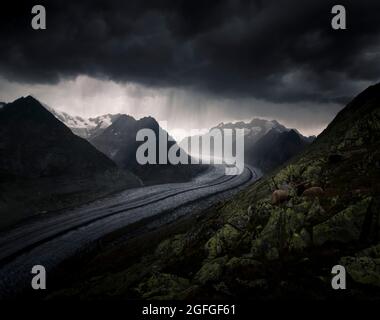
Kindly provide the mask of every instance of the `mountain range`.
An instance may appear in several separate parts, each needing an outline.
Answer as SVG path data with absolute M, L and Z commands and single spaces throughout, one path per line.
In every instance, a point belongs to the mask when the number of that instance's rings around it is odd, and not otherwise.
M 154 118 L 148 117 L 137 120 L 130 116 L 118 114 L 108 114 L 88 119 L 76 116 L 72 116 L 64 112 L 57 111 L 52 108 L 47 107 L 53 114 L 76 134 L 90 141 L 95 147 L 117 163 L 120 167 L 129 169 L 136 174 L 146 183 L 155 183 L 161 179 L 160 183 L 186 180 L 191 179 L 200 167 L 194 166 L 179 166 L 180 170 L 172 166 L 153 165 L 140 167 L 135 160 L 136 149 L 140 145 L 135 140 L 137 130 L 144 128 L 150 128 L 157 134 L 162 129 Z M 270 120 L 255 118 L 248 122 L 233 122 L 221 123 L 210 129 L 210 133 L 214 129 L 244 129 L 245 162 L 258 168 L 264 172 L 268 172 L 287 161 L 300 152 L 309 144 L 315 140 L 315 136 L 305 137 L 295 129 L 289 129 L 275 120 Z M 187 142 L 188 137 L 179 142 L 179 146 L 186 152 L 190 153 Z M 222 158 L 222 154 L 215 153 L 216 157 Z M 174 143 L 169 142 L 168 148 Z M 163 169 L 167 174 L 161 174 Z M 196 152 L 193 156 L 200 156 Z M 215 152 L 212 147 L 211 153 Z
M 301 134 L 295 129 L 289 129 L 275 120 L 270 120 L 254 118 L 249 122 L 237 122 L 221 123 L 215 127 L 211 128 L 209 132 L 202 136 L 211 140 L 213 129 L 217 129 L 221 130 L 230 129 L 234 135 L 237 129 L 244 129 L 244 155 L 246 163 L 258 168 L 264 172 L 268 172 L 287 161 L 300 152 L 309 144 L 315 140 L 315 136 L 306 137 Z M 180 142 L 180 146 L 192 154 L 190 139 L 195 137 L 186 137 Z M 202 156 L 210 156 L 211 152 L 216 157 L 223 158 L 222 150 L 215 150 L 213 143 L 209 154 L 207 151 Z M 203 138 L 200 136 L 195 136 L 196 139 Z M 199 156 L 198 151 L 193 154 Z M 232 147 L 235 148 L 234 142 Z

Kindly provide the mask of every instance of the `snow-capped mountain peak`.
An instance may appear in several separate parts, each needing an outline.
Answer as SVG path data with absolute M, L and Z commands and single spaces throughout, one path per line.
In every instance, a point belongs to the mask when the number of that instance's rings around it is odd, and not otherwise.
M 121 114 L 109 114 L 103 115 L 96 117 L 85 118 L 78 116 L 73 116 L 67 113 L 53 108 L 44 104 L 43 106 L 55 116 L 59 120 L 72 130 L 73 133 L 83 138 L 88 139 L 97 136 L 113 123 Z

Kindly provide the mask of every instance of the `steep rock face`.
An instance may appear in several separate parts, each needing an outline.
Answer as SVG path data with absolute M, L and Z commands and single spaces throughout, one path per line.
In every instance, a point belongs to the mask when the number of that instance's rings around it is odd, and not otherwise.
M 145 117 L 137 121 L 132 117 L 125 115 L 121 115 L 118 119 L 101 134 L 89 140 L 94 146 L 112 159 L 121 168 L 130 170 L 142 179 L 145 183 L 160 183 L 185 181 L 189 180 L 201 171 L 204 170 L 204 166 L 196 165 L 184 165 L 160 164 L 150 164 L 142 165 L 137 162 L 136 157 L 136 152 L 139 146 L 145 142 L 136 141 L 137 132 L 142 129 L 149 129 L 153 131 L 156 137 L 155 144 L 156 153 L 155 158 L 157 163 L 159 160 L 159 154 L 161 146 L 159 139 L 161 133 L 166 137 L 167 133 L 162 129 L 154 118 L 150 117 Z M 167 153 L 171 147 L 176 145 L 176 141 L 167 141 L 167 147 L 163 151 Z M 190 157 L 186 155 L 186 156 L 190 164 Z
M 127 171 L 121 172 L 113 161 L 95 148 L 87 141 L 77 136 L 59 120 L 55 117 L 35 98 L 29 96 L 4 105 L 0 110 L 0 227 L 41 211 L 54 210 L 70 205 L 86 201 L 119 189 L 140 185 L 139 181 L 134 175 Z
M 173 291 L 175 297 L 204 299 L 217 298 L 250 298 L 265 299 L 297 297 L 306 298 L 358 298 L 380 299 L 379 282 L 380 248 L 380 84 L 367 89 L 342 110 L 316 141 L 290 163 L 266 176 L 232 199 L 204 213 L 192 229 L 164 240 L 158 248 L 181 248 L 177 250 L 160 250 L 160 255 L 146 255 L 131 265 L 120 266 L 117 274 L 107 273 L 106 281 L 93 279 L 105 295 L 113 289 L 108 285 L 114 277 L 130 274 L 134 270 L 141 270 L 139 277 L 121 287 L 119 293 L 132 296 L 139 287 L 137 297 L 143 297 L 151 275 L 157 273 L 180 277 L 183 284 L 188 280 L 188 285 L 183 287 L 181 292 Z M 339 264 L 345 266 L 347 273 L 347 289 L 339 292 L 331 289 L 332 267 Z M 277 189 L 287 190 L 290 196 L 288 200 L 280 204 L 271 204 L 271 193 Z M 314 197 L 303 196 L 300 190 L 306 186 L 322 188 L 323 192 Z M 81 296 L 91 297 L 91 285 L 81 287 Z

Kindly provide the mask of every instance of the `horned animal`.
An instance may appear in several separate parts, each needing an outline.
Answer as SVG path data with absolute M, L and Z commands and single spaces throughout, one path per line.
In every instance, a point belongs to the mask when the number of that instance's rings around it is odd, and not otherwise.
M 282 190 L 281 189 L 273 191 L 271 201 L 272 199 L 272 204 L 275 205 L 282 203 L 288 200 L 289 198 L 289 192 L 286 190 Z
M 319 197 L 323 196 L 324 192 L 322 188 L 320 187 L 313 187 L 306 189 L 302 194 L 302 196 L 308 197 L 312 198 Z

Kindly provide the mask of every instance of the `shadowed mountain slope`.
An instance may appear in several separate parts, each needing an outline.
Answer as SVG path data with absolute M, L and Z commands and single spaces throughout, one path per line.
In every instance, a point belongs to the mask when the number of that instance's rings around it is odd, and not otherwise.
M 155 145 L 156 153 L 156 161 L 158 163 L 160 146 L 159 138 L 160 134 L 166 137 L 167 133 L 162 129 L 154 118 L 150 117 L 145 117 L 137 121 L 133 117 L 126 115 L 121 115 L 117 120 L 99 135 L 89 140 L 98 150 L 105 154 L 118 164 L 119 167 L 129 169 L 146 183 L 154 183 L 177 182 L 190 180 L 201 171 L 205 169 L 205 166 L 188 164 L 190 165 L 154 164 L 148 164 L 142 165 L 137 162 L 136 157 L 136 152 L 139 146 L 145 142 L 136 141 L 136 135 L 139 130 L 144 129 L 149 129 L 153 131 L 156 137 Z M 164 146 L 166 154 L 171 147 L 176 147 L 176 141 L 167 141 L 167 147 Z M 186 155 L 186 156 L 190 164 L 190 157 Z
M 300 153 L 306 146 L 314 141 L 316 137 L 305 137 L 296 130 L 287 128 L 275 120 L 269 120 L 254 118 L 249 122 L 221 123 L 202 136 L 188 137 L 182 140 L 180 144 L 185 150 L 191 149 L 191 139 L 198 138 L 207 138 L 213 141 L 213 137 L 212 133 L 214 129 L 221 130 L 223 133 L 235 135 L 238 128 L 244 130 L 244 159 L 245 163 L 258 168 L 264 172 L 268 172 L 283 164 L 294 156 Z M 207 157 L 211 154 L 218 158 L 223 158 L 223 149 L 215 149 L 215 142 L 211 144 L 210 153 L 203 154 Z M 199 150 L 191 150 L 191 154 L 199 155 Z M 235 141 L 233 138 L 233 148 L 235 151 Z
M 249 148 L 246 151 L 245 157 L 247 162 L 259 168 L 265 172 L 269 172 L 301 152 L 309 143 L 303 139 L 301 137 L 297 132 L 293 130 L 280 132 L 274 129 L 272 129 Z
M 63 123 L 58 120 L 35 99 L 29 96 L 1 106 L 0 113 L 0 185 L 2 192 L 0 202 L 1 218 L 13 220 L 12 217 L 29 215 L 39 211 L 43 211 L 60 208 L 66 205 L 67 201 L 75 203 L 75 199 L 88 198 L 123 187 L 140 185 L 138 179 L 128 172 L 120 172 L 115 163 L 106 156 L 97 150 L 87 141 L 75 135 Z M 61 203 L 60 198 L 68 198 Z M 104 190 L 109 187 L 109 191 Z M 88 193 L 88 197 L 84 194 Z

